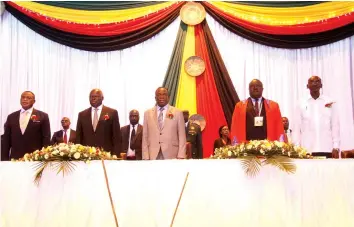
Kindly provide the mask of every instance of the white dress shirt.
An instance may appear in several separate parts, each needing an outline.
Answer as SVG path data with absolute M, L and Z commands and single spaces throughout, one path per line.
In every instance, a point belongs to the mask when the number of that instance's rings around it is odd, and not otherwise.
M 68 143 L 70 139 L 70 134 L 71 130 L 69 127 L 69 130 L 68 128 L 66 132 L 67 136 L 67 141 L 64 141 L 64 137 L 65 131 L 63 128 L 62 132 L 63 130 L 63 141 Z
M 258 107 L 259 111 L 258 115 L 260 116 L 262 109 L 262 105 L 263 107 L 262 103 L 262 99 L 264 98 L 261 97 L 259 98 L 258 99 Z M 255 105 L 256 99 L 255 99 L 251 97 L 251 98 L 253 105 L 254 107 Z
M 292 143 L 293 142 L 292 135 L 292 131 L 293 130 L 289 129 L 285 131 L 284 131 L 287 136 L 288 140 L 288 143 Z
M 132 150 L 130 147 L 131 136 L 133 128 L 133 126 L 134 125 L 130 124 L 130 128 L 129 139 L 128 148 L 127 157 L 131 156 L 135 156 L 135 150 Z M 135 136 L 137 133 L 137 131 L 138 125 L 137 123 L 134 127 L 135 131 Z
M 166 116 L 167 110 L 169 106 L 168 104 L 164 106 L 162 122 L 164 122 L 164 120 Z M 162 108 L 157 105 L 157 112 L 156 110 L 157 114 L 157 120 L 160 113 L 160 108 Z
M 339 119 L 337 111 L 337 103 L 325 96 L 321 95 L 315 100 L 310 96 L 299 104 L 295 116 L 295 123 L 293 133 L 293 139 L 296 144 L 306 148 L 309 153 L 318 152 L 326 152 L 331 153 L 333 148 L 339 148 L 340 144 L 340 130 Z M 332 107 L 324 107 L 328 104 L 333 102 Z
M 101 105 L 97 107 L 98 123 L 99 121 L 102 110 L 103 104 L 101 104 Z M 91 115 L 92 121 L 92 126 L 93 124 L 95 110 L 95 107 L 91 107 L 91 111 L 92 111 Z
M 19 122 L 20 128 L 22 132 L 22 134 L 24 134 L 33 111 L 33 107 L 30 108 L 26 110 L 25 110 L 22 108 L 21 107 Z

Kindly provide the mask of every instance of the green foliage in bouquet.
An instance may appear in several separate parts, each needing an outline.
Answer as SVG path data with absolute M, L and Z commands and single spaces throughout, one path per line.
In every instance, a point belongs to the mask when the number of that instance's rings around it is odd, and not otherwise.
M 307 158 L 309 157 L 306 150 L 304 148 L 296 146 L 295 145 L 277 141 L 259 140 L 253 140 L 248 142 L 238 144 L 234 146 L 228 146 L 216 149 L 215 151 L 215 155 L 211 156 L 212 159 L 232 159 L 234 158 L 241 159 L 241 163 L 244 170 L 247 175 L 252 177 L 256 176 L 259 172 L 262 166 L 269 165 L 275 166 L 281 170 L 289 173 L 293 173 L 296 171 L 296 167 L 291 158 Z
M 36 170 L 34 182 L 39 185 L 43 172 L 48 166 L 52 168 L 58 173 L 56 174 L 62 173 L 63 176 L 72 172 L 76 166 L 74 162 L 77 161 L 83 161 L 88 163 L 92 160 L 118 160 L 116 155 L 111 156 L 110 152 L 106 152 L 102 149 L 93 147 L 85 146 L 78 144 L 68 144 L 63 143 L 52 146 L 49 146 L 41 149 L 29 154 L 28 153 L 18 160 L 13 161 L 36 162 L 35 166 L 35 170 Z

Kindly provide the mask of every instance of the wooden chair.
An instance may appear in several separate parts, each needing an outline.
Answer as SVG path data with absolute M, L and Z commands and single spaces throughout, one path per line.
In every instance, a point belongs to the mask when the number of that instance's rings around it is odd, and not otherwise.
M 354 148 L 353 150 L 349 150 L 343 151 L 341 153 L 341 158 L 354 158 Z

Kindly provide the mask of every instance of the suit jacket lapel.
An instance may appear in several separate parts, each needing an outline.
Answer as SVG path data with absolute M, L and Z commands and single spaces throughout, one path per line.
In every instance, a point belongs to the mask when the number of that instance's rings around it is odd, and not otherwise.
M 153 109 L 152 107 L 152 112 L 153 116 L 152 116 L 154 120 L 156 127 L 160 130 L 157 119 L 157 115 L 158 109 L 157 111 L 157 107 L 156 105 Z
M 99 117 L 98 122 L 96 129 L 97 132 L 97 130 L 101 124 L 101 121 L 105 119 L 104 118 L 103 116 L 107 113 L 107 108 L 103 105 L 102 104 L 102 109 Z
M 137 129 L 136 134 L 137 135 L 142 132 L 142 127 L 139 123 L 138 125 Z
M 162 131 L 164 127 L 167 122 L 168 121 L 166 121 L 170 112 L 172 113 L 173 111 L 173 107 L 172 109 L 170 105 L 168 105 L 168 107 L 166 111 L 166 113 L 164 117 L 163 124 L 161 129 Z
M 73 131 L 74 130 L 70 129 L 70 134 L 69 141 L 67 142 L 73 141 L 74 137 L 73 139 Z
M 33 108 L 33 110 L 30 116 L 29 115 L 29 120 L 26 128 L 23 134 L 23 135 L 27 132 L 30 127 L 32 127 L 33 121 L 32 119 L 31 119 L 33 115 L 36 115 L 38 120 L 38 114 L 37 113 L 38 111 L 37 110 Z M 40 119 L 39 119 L 40 122 L 42 120 Z
M 87 109 L 85 115 L 87 123 L 88 125 L 89 123 L 91 130 L 92 128 L 92 132 L 94 132 L 93 128 L 92 119 L 92 107 L 91 107 Z

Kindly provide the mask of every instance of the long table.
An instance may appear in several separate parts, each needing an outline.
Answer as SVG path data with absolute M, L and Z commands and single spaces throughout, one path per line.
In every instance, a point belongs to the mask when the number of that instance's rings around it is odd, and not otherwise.
M 278 226 L 285 227 L 347 227 L 354 226 L 354 160 L 295 160 L 297 168 L 296 174 L 288 174 L 270 166 L 263 167 L 258 175 L 253 178 L 246 176 L 239 160 L 176 160 L 154 161 L 105 161 L 109 182 L 118 222 L 120 227 L 169 227 L 187 174 L 189 174 L 173 225 L 175 227 L 274 227 Z M 114 227 L 115 223 L 105 181 L 102 164 L 99 160 L 89 164 L 77 163 L 74 172 L 64 177 L 51 170 L 45 171 L 39 187 L 33 183 L 34 170 L 33 163 L 0 162 L 0 227 Z

